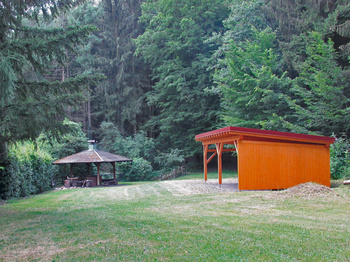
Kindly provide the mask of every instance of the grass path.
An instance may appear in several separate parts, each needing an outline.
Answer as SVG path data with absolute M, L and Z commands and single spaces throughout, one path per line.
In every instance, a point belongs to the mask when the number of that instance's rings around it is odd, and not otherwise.
M 0 207 L 0 261 L 184 261 L 345 261 L 350 259 L 350 189 L 343 187 L 333 189 L 338 195 L 323 197 L 294 198 L 280 197 L 274 192 L 244 192 L 195 194 L 189 189 L 168 181 L 161 182 L 137 183 L 114 187 L 77 189 L 55 191 L 24 199 L 12 201 Z

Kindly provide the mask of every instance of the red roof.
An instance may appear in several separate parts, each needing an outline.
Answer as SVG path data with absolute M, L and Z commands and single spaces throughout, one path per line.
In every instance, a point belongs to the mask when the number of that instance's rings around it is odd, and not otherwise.
M 231 126 L 227 127 L 208 132 L 200 134 L 195 136 L 195 140 L 198 141 L 209 140 L 212 138 L 226 136 L 234 135 L 238 135 L 242 136 L 246 136 L 258 138 L 272 139 L 285 140 L 299 142 L 304 142 L 322 144 L 330 144 L 335 142 L 335 138 L 331 137 L 312 135 L 301 134 L 286 132 L 275 131 L 256 129 L 250 128 L 236 127 Z
M 104 163 L 121 162 L 125 162 L 132 161 L 132 159 L 106 152 L 99 150 L 86 150 L 75 154 L 71 155 L 53 162 L 53 164 L 63 164 L 84 163 Z

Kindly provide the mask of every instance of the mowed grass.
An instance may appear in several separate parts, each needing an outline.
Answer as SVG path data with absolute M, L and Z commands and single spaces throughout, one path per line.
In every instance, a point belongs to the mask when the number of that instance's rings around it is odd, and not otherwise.
M 150 182 L 111 187 L 78 189 L 54 191 L 20 200 L 10 201 L 5 205 L 0 206 L 0 261 L 183 261 L 345 261 L 350 259 L 350 188 L 342 187 L 333 189 L 339 196 L 297 198 L 293 197 L 280 197 L 276 192 L 262 191 L 224 193 L 218 194 L 192 194 L 171 183 L 161 182 Z

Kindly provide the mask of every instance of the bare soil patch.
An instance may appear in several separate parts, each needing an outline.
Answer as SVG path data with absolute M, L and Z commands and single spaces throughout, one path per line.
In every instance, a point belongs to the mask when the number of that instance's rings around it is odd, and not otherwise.
M 46 245 L 39 245 L 41 246 L 19 247 L 21 248 L 11 249 L 5 249 L 6 252 L 4 254 L 0 254 L 0 261 L 4 260 L 5 261 L 30 261 L 39 260 L 40 257 L 40 261 L 52 261 L 52 257 L 57 255 L 58 254 L 65 252 L 65 249 L 61 249 L 54 246 Z
M 222 183 L 223 184 L 219 185 L 218 179 L 209 179 L 205 182 L 204 180 L 178 180 L 164 181 L 160 183 L 171 184 L 183 189 L 182 192 L 186 194 L 190 194 L 217 193 L 228 193 L 237 192 L 238 190 L 238 179 L 236 178 L 230 178 L 226 179 L 223 179 Z

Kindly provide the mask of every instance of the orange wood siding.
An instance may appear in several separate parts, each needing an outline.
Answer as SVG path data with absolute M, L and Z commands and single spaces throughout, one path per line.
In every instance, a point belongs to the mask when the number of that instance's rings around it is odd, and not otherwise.
M 239 186 L 239 190 L 285 189 L 301 183 L 310 182 L 315 182 L 330 187 L 330 162 L 329 147 L 324 145 L 314 145 L 287 143 L 274 143 L 258 141 L 254 141 L 238 140 L 238 164 Z

